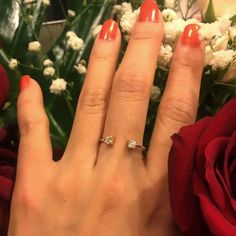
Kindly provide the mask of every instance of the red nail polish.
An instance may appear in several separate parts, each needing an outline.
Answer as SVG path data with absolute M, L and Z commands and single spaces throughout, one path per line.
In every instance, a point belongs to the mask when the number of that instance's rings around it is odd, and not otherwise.
M 200 39 L 198 31 L 199 31 L 201 27 L 199 25 L 195 24 L 190 24 L 186 26 L 182 35 L 181 41 L 183 45 L 188 45 L 194 47 L 199 47 L 201 44 L 201 39 Z
M 102 27 L 100 34 L 100 39 L 107 40 L 114 40 L 116 36 L 118 28 L 118 25 L 114 20 L 110 19 L 106 21 L 105 21 Z
M 20 90 L 22 90 L 28 87 L 29 87 L 30 83 L 30 79 L 31 79 L 29 75 L 25 75 L 21 77 L 20 82 Z
M 141 22 L 158 22 L 159 8 L 157 4 L 154 0 L 145 0 L 141 6 L 139 18 L 140 23 Z

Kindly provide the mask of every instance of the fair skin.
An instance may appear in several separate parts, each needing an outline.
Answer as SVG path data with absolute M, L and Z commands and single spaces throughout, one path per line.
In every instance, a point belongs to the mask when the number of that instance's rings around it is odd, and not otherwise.
M 171 136 L 183 126 L 190 124 L 195 121 L 198 104 L 201 75 L 204 63 L 204 48 L 203 44 L 197 47 L 182 44 L 180 39 L 177 44 L 167 84 L 158 112 L 155 126 L 145 162 L 141 150 L 128 150 L 126 146 L 128 139 L 132 138 L 142 144 L 149 98 L 160 48 L 163 36 L 163 22 L 160 15 L 157 23 L 137 22 L 133 30 L 129 44 L 122 62 L 116 71 L 117 58 L 120 49 L 121 35 L 118 29 L 115 39 L 110 41 L 102 40 L 98 37 L 95 41 L 89 63 L 88 70 L 82 92 L 79 100 L 72 130 L 69 141 L 62 159 L 56 163 L 52 159 L 52 147 L 50 141 L 48 120 L 44 108 L 41 90 L 37 83 L 31 79 L 29 86 L 21 91 L 18 100 L 18 118 L 20 133 L 20 143 L 16 182 L 12 201 L 9 231 L 9 236 L 39 236 L 43 235 L 72 236 L 160 236 L 177 235 L 177 231 L 172 218 L 169 201 L 167 164 L 171 143 Z M 100 137 L 109 135 L 116 136 L 115 144 L 111 146 L 99 142 Z

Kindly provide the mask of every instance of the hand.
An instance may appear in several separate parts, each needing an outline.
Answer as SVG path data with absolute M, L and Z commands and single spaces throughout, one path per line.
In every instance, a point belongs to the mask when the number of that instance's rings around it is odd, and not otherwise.
M 127 150 L 127 139 L 133 139 L 142 144 L 149 98 L 163 34 L 163 21 L 157 6 L 152 0 L 146 0 L 142 7 L 140 16 L 135 26 L 127 49 L 121 64 L 115 73 L 116 65 L 121 43 L 121 35 L 116 23 L 111 20 L 106 21 L 100 34 L 96 40 L 90 58 L 86 79 L 80 96 L 72 130 L 69 141 L 62 159 L 56 163 L 52 159 L 52 149 L 50 140 L 48 119 L 44 110 L 42 94 L 38 84 L 28 77 L 23 77 L 21 81 L 21 90 L 18 100 L 18 118 L 20 133 L 19 157 L 16 182 L 12 202 L 9 235 L 30 236 L 54 235 L 109 236 L 137 236 L 176 235 L 176 229 L 172 219 L 169 201 L 167 171 L 168 154 L 171 146 L 171 135 L 178 131 L 180 127 L 194 122 L 197 110 L 201 76 L 204 63 L 204 47 L 198 36 L 198 28 L 195 24 L 188 26 L 177 44 L 166 88 L 158 112 L 156 123 L 145 162 L 141 150 Z M 100 138 L 111 135 L 116 138 L 114 145 L 107 145 L 99 142 Z

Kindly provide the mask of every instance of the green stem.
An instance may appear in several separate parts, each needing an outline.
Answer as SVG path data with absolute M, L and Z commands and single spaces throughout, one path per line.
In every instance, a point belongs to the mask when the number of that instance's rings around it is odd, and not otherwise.
M 66 103 L 69 111 L 72 118 L 74 118 L 75 112 L 73 107 L 70 101 L 67 97 L 65 97 Z
M 60 140 L 62 145 L 65 146 L 67 141 L 66 136 L 66 134 L 61 128 L 57 122 L 54 118 L 52 114 L 49 112 L 48 114 L 49 120 L 50 120 L 53 127 L 57 132 L 60 136 L 62 138 L 58 139 Z

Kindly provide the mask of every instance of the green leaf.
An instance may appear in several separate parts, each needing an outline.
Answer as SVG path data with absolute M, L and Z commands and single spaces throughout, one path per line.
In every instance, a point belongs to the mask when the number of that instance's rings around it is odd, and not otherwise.
M 209 3 L 209 4 L 204 17 L 204 22 L 209 23 L 211 23 L 217 20 L 215 13 L 213 2 L 213 0 L 210 0 Z

